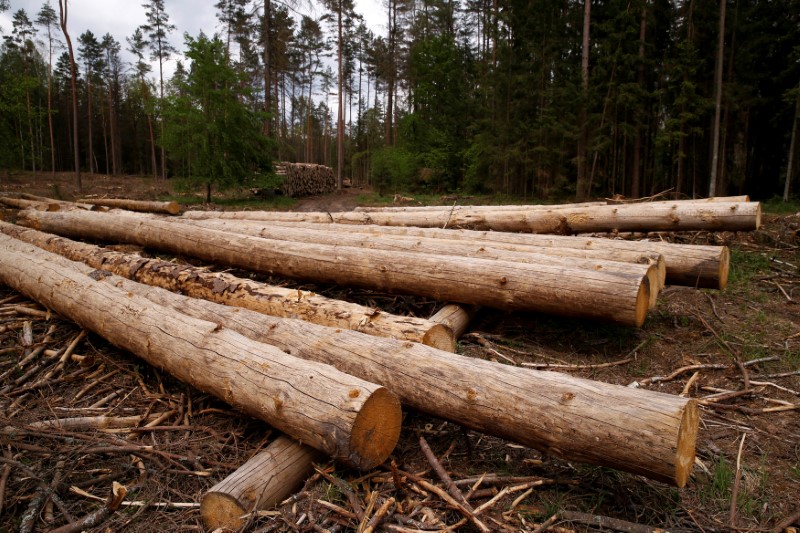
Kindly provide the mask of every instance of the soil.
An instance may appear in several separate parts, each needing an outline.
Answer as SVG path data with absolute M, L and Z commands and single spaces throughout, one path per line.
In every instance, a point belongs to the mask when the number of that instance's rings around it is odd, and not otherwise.
M 492 531 L 533 531 L 544 524 L 551 531 L 651 531 L 656 527 L 676 531 L 767 531 L 798 517 L 800 504 L 800 248 L 800 213 L 787 216 L 766 215 L 763 229 L 743 234 L 698 232 L 660 235 L 676 242 L 726 244 L 733 250 L 730 283 L 723 292 L 668 286 L 641 330 L 536 314 L 482 309 L 459 344 L 459 353 L 517 366 L 560 364 L 559 371 L 596 380 L 705 399 L 692 480 L 681 489 L 619 471 L 559 459 L 413 411 L 405 412 L 401 441 L 391 456 L 397 467 L 443 487 L 419 445 L 423 436 L 454 481 L 490 473 L 507 477 L 495 489 L 519 486 L 509 477 L 522 476 L 551 480 L 529 491 L 511 491 L 480 515 Z M 110 517 L 97 531 L 178 531 L 203 530 L 196 503 L 202 494 L 272 440 L 277 433 L 264 424 L 233 412 L 229 406 L 177 381 L 92 334 L 79 338 L 80 328 L 6 288 L 0 287 L 0 428 L 0 509 L 0 531 L 49 530 L 101 508 L 114 480 L 127 486 L 129 504 Z M 325 462 L 289 502 L 250 521 L 247 531 L 346 531 L 358 529 L 358 516 L 374 497 L 372 512 L 391 497 L 396 500 L 381 528 L 397 531 L 405 515 L 407 530 L 445 530 L 463 518 L 436 494 L 419 495 L 408 480 L 396 487 L 389 462 L 372 472 L 358 472 Z M 301 287 L 400 314 L 431 315 L 440 304 L 427 299 L 254 276 L 263 281 Z M 114 430 L 37 429 L 29 424 L 60 418 L 95 415 L 128 416 L 167 413 L 153 428 Z M 170 190 L 144 178 L 84 177 L 84 193 L 154 200 Z M 76 197 L 68 175 L 49 177 L 5 176 L 0 181 L 1 193 L 26 192 L 65 199 Z M 351 210 L 365 190 L 351 189 L 341 193 L 299 200 L 293 210 Z M 58 368 L 59 355 L 77 337 L 76 356 Z M 20 359 L 40 345 L 57 352 L 46 352 L 19 368 Z M 470 500 L 474 508 L 490 500 L 491 493 Z M 14 210 L 1 210 L 0 216 L 13 220 Z M 714 402 L 713 394 L 736 391 Z M 340 512 L 320 503 L 320 499 L 340 507 Z M 26 321 L 31 324 L 30 339 L 24 334 Z

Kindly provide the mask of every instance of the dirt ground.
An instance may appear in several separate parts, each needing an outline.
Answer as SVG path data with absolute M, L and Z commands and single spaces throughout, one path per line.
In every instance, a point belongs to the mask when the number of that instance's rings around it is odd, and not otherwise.
M 519 367 L 557 365 L 557 370 L 590 379 L 691 396 L 702 401 L 696 465 L 688 486 L 679 489 L 632 474 L 560 459 L 412 411 L 405 411 L 401 440 L 391 457 L 399 468 L 443 487 L 419 445 L 423 436 L 454 481 L 495 473 L 501 479 L 481 486 L 470 501 L 475 509 L 505 488 L 510 489 L 481 515 L 492 531 L 712 531 L 768 531 L 800 522 L 800 230 L 800 214 L 766 216 L 762 230 L 741 234 L 695 232 L 660 236 L 676 242 L 726 244 L 733 250 L 730 283 L 724 291 L 667 287 L 641 330 L 536 314 L 482 309 L 459 344 L 459 353 Z M 0 488 L 0 531 L 44 531 L 80 518 L 100 508 L 114 480 L 128 487 L 128 503 L 95 531 L 202 531 L 197 503 L 203 493 L 271 441 L 278 434 L 263 423 L 235 413 L 223 403 L 177 381 L 92 334 L 83 336 L 79 327 L 6 288 L 0 287 Z M 389 462 L 371 472 L 359 472 L 325 462 L 292 499 L 273 511 L 253 518 L 246 531 L 355 531 L 369 516 L 363 513 L 395 498 L 382 531 L 446 531 L 462 521 L 462 515 L 433 493 L 419 494 L 411 482 L 396 487 Z M 398 313 L 429 317 L 440 304 L 427 299 L 337 287 L 303 284 L 302 288 Z M 41 426 L 42 421 L 91 415 L 138 416 L 163 414 L 153 427 L 118 430 L 74 430 Z M 85 178 L 84 193 L 154 200 L 169 190 L 142 178 L 96 178 Z M 0 177 L 0 194 L 24 192 L 73 200 L 75 192 L 68 176 L 36 178 Z M 354 208 L 364 191 L 300 200 L 292 209 L 333 211 Z M 516 490 L 522 479 L 547 481 L 528 490 Z M 59 364 L 59 356 L 72 343 L 76 356 Z M 19 362 L 41 345 L 46 350 L 20 367 Z M 298 287 L 288 280 L 255 276 L 264 281 Z M 2 208 L 0 215 L 13 220 L 14 211 Z M 470 523 L 454 529 L 475 530 Z

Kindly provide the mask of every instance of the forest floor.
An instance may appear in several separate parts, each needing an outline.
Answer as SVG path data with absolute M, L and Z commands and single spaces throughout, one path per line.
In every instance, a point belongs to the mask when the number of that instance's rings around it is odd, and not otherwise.
M 516 478 L 552 480 L 529 491 L 511 491 L 481 514 L 486 525 L 500 531 L 590 531 L 731 531 L 767 531 L 800 519 L 800 213 L 766 214 L 764 228 L 752 233 L 680 233 L 661 236 L 674 242 L 725 244 L 732 249 L 730 282 L 724 291 L 667 287 L 641 330 L 537 314 L 482 309 L 459 344 L 459 353 L 521 367 L 558 365 L 559 371 L 595 380 L 705 398 L 697 444 L 698 461 L 687 487 L 680 489 L 620 471 L 562 460 L 413 411 L 406 411 L 400 442 L 392 456 L 399 468 L 440 484 L 419 444 L 423 436 L 454 480 L 498 474 L 493 492 L 525 483 Z M 102 526 L 113 531 L 194 531 L 203 529 L 196 503 L 204 492 L 264 446 L 277 434 L 263 423 L 234 413 L 223 403 L 170 378 L 93 334 L 82 336 L 79 327 L 0 286 L 0 429 L 0 531 L 45 530 L 98 509 L 114 480 L 128 487 L 128 503 Z M 407 487 L 395 487 L 388 464 L 370 472 L 358 472 L 333 464 L 322 464 L 297 495 L 275 510 L 253 518 L 247 531 L 355 531 L 374 490 L 376 506 L 393 496 L 404 508 L 391 511 L 384 524 L 395 524 L 416 509 L 408 529 L 441 531 L 463 518 L 433 493 L 425 498 Z M 402 314 L 429 316 L 439 305 L 433 300 L 256 276 L 260 280 L 292 286 Z M 94 415 L 128 416 L 166 413 L 155 428 L 91 431 L 37 428 L 34 424 L 58 418 Z M 163 195 L 148 179 L 85 177 L 84 193 L 152 200 Z M 0 193 L 21 192 L 74 199 L 69 174 L 59 179 L 0 178 Z M 346 193 L 300 200 L 291 209 L 348 209 L 367 200 L 370 192 L 352 189 Z M 24 354 L 41 345 L 58 352 L 75 340 L 77 357 L 57 369 L 57 358 L 45 355 L 21 369 L 16 366 Z M 472 502 L 475 507 L 491 499 L 492 491 L 478 491 Z M 0 210 L 0 216 L 13 220 L 14 210 Z M 26 321 L 32 326 L 30 339 L 23 335 Z M 40 505 L 45 495 L 56 504 Z M 736 392 L 714 398 L 721 391 Z

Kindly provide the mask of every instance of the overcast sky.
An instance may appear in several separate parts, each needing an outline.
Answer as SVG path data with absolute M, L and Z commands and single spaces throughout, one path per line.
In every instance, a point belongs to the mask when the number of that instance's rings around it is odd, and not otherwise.
M 132 35 L 136 27 L 146 22 L 142 0 L 69 0 L 68 9 L 68 28 L 73 45 L 77 47 L 77 36 L 89 29 L 99 38 L 106 33 L 111 33 L 121 44 L 124 51 L 127 47 L 126 38 Z M 184 31 L 195 37 L 201 30 L 209 35 L 221 30 L 215 15 L 214 5 L 218 0 L 165 0 L 165 7 L 172 24 L 176 26 L 176 31 L 170 35 L 171 42 L 181 52 L 184 48 Z M 355 0 L 356 11 L 364 17 L 369 27 L 376 33 L 385 33 L 383 10 L 380 0 Z M 30 19 L 35 21 L 36 15 L 47 0 L 10 0 L 10 8 L 7 12 L 0 14 L 0 27 L 5 35 L 11 32 L 11 15 L 20 8 L 25 9 Z M 299 8 L 300 12 L 316 17 L 321 16 L 325 11 L 317 6 Z M 51 5 L 58 13 L 58 0 L 50 0 Z M 170 73 L 174 70 L 174 59 L 166 70 Z M 130 55 L 123 51 L 123 58 L 130 61 Z

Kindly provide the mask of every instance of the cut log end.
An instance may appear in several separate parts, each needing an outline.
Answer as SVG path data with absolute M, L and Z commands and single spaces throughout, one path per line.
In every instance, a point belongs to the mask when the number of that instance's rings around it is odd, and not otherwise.
M 718 280 L 718 288 L 721 290 L 726 288 L 728 280 L 730 268 L 730 251 L 727 246 L 723 246 L 720 252 Z
M 363 405 L 352 427 L 349 445 L 350 457 L 346 458 L 347 462 L 361 469 L 368 470 L 376 467 L 384 462 L 395 447 L 399 439 L 402 421 L 401 405 L 397 397 L 386 389 L 382 387 L 377 389 Z
M 758 202 L 757 204 L 756 202 L 755 224 L 754 230 L 758 230 L 761 227 L 762 223 L 762 211 L 760 202 Z
M 181 213 L 181 209 L 180 205 L 176 202 L 175 201 L 171 201 L 167 203 L 166 202 L 165 208 L 168 213 L 172 215 L 178 215 Z
M 646 275 L 649 285 L 649 290 L 648 309 L 652 310 L 656 308 L 657 301 L 657 297 L 661 289 L 660 276 L 657 264 L 651 264 L 647 270 Z
M 677 443 L 675 477 L 674 481 L 678 488 L 685 487 L 693 468 L 695 460 L 696 441 L 699 423 L 699 411 L 698 406 L 695 400 L 690 400 L 684 407 L 679 430 Z
M 203 497 L 200 503 L 200 514 L 207 531 L 214 531 L 218 529 L 236 531 L 244 525 L 247 511 L 238 500 L 229 494 L 221 492 L 208 492 Z
M 640 284 L 636 299 L 634 323 L 634 327 L 641 327 L 646 319 L 650 306 L 650 281 L 647 276 L 644 276 Z
M 454 337 L 454 334 L 451 328 L 442 324 L 436 324 L 425 332 L 422 340 L 423 344 L 436 348 L 443 351 L 451 352 L 455 352 L 456 348 L 456 341 Z

